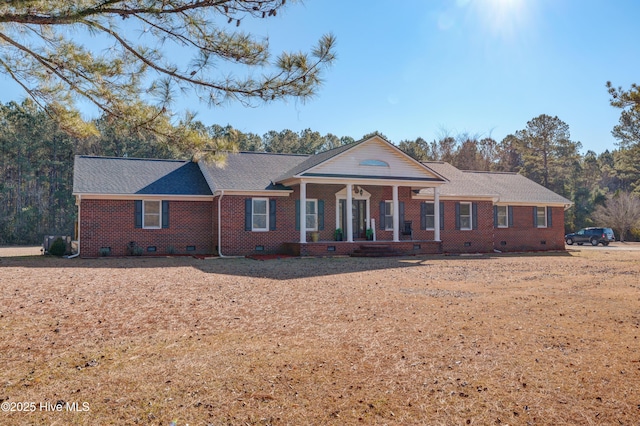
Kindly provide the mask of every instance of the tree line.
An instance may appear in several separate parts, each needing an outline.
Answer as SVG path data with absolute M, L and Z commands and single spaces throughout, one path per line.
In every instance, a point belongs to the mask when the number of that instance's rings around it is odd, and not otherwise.
M 94 155 L 119 157 L 199 159 L 203 156 L 222 162 L 228 153 L 238 151 L 314 154 L 356 141 L 350 136 L 323 135 L 309 128 L 297 133 L 291 130 L 270 131 L 262 135 L 241 132 L 228 125 L 206 125 L 194 120 L 189 123 L 189 130 L 214 142 L 215 152 L 203 152 L 202 145 L 172 142 L 147 129 L 124 125 L 105 116 L 92 122 L 99 132 L 93 135 L 83 136 L 69 134 L 44 110 L 28 98 L 21 103 L 11 102 L 0 106 L 0 244 L 40 244 L 44 235 L 73 235 L 76 208 L 72 193 L 74 155 Z M 640 239 L 640 204 L 637 197 L 640 192 L 640 134 L 635 109 L 625 104 L 620 124 L 613 130 L 623 137 L 617 149 L 600 153 L 592 151 L 581 154 L 581 142 L 571 140 L 569 126 L 559 118 L 543 114 L 527 122 L 525 127 L 507 136 L 501 141 L 469 135 L 446 135 L 430 141 L 421 138 L 398 141 L 397 146 L 418 161 L 446 161 L 460 169 L 519 173 L 573 201 L 574 205 L 567 212 L 564 225 L 567 231 L 587 226 L 612 226 L 618 235 L 628 239 Z M 377 135 L 386 136 L 376 131 L 361 138 Z

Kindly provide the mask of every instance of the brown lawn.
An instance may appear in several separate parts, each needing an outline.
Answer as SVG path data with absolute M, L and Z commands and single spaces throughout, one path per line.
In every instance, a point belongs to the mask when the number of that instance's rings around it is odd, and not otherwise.
M 473 425 L 640 425 L 640 251 L 617 252 L 601 249 L 538 255 L 369 259 L 282 259 L 263 262 L 245 259 L 150 258 L 71 260 L 44 257 L 0 259 L 0 397 L 3 409 L 24 411 L 0 412 L 0 424 L 107 424 L 320 425 L 384 424 Z

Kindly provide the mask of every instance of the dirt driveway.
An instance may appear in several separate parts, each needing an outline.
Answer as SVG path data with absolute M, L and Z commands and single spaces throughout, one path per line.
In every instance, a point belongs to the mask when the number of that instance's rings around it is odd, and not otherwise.
M 567 250 L 574 250 L 578 251 L 587 250 L 601 250 L 624 251 L 640 251 L 640 242 L 614 242 L 605 247 L 601 245 L 595 246 L 590 245 L 592 244 L 585 244 L 581 245 L 574 244 L 570 246 L 568 245 L 565 246 Z
M 41 255 L 42 253 L 42 246 L 0 246 L 0 257 L 30 256 Z

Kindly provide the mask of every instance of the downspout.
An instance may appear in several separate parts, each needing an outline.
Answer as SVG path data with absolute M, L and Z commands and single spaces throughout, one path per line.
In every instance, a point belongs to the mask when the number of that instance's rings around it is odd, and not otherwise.
M 71 259 L 79 256 L 80 254 L 80 249 L 81 221 L 81 194 L 79 194 L 78 197 L 78 245 L 78 249 L 77 253 L 66 257 L 67 259 Z

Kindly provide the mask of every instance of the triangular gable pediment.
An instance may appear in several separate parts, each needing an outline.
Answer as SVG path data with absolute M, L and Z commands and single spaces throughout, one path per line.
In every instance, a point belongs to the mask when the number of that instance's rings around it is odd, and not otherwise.
M 336 177 L 372 179 L 446 181 L 442 177 L 406 154 L 396 147 L 378 136 L 375 136 L 365 141 L 357 144 L 353 147 L 310 168 L 299 173 L 298 177 Z

